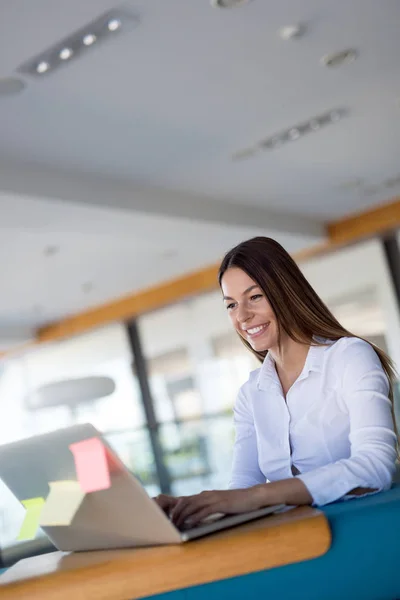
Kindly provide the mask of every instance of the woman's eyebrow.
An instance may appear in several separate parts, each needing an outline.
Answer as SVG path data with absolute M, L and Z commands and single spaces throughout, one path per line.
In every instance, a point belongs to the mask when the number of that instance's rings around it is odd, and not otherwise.
M 252 285 L 244 291 L 242 295 L 244 295 L 248 293 L 254 289 L 260 287 L 257 285 Z M 233 298 L 228 296 L 223 296 L 223 300 L 233 300 Z

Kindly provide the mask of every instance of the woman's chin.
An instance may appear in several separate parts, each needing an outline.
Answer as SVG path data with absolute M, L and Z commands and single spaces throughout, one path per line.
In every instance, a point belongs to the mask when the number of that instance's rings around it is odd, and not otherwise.
M 267 342 L 266 341 L 256 340 L 249 340 L 249 342 L 253 350 L 257 352 L 264 352 L 268 350 L 269 346 Z

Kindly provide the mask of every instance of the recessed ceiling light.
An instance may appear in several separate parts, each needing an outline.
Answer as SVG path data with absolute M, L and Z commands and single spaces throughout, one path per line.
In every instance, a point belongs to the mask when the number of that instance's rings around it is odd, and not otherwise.
M 109 30 L 110 31 L 114 31 L 118 30 L 121 26 L 121 21 L 118 19 L 112 19 L 108 22 L 107 26 Z
M 67 48 L 64 48 L 60 51 L 59 56 L 61 60 L 68 60 L 73 54 L 73 52 L 71 48 L 65 47 Z
M 18 93 L 22 91 L 26 86 L 24 82 L 20 79 L 12 77 L 6 77 L 4 78 L 0 78 L 0 95 L 2 96 L 13 95 Z
M 231 156 L 232 160 L 240 160 L 248 158 L 263 150 L 272 150 L 278 148 L 286 143 L 297 140 L 304 135 L 313 133 L 321 130 L 324 126 L 332 124 L 348 114 L 347 109 L 339 108 L 339 109 L 328 111 L 296 125 L 261 140 L 254 144 L 235 153 Z
M 358 190 L 365 184 L 365 180 L 360 178 L 355 178 L 343 182 L 336 186 L 338 190 L 339 189 L 343 191 L 351 191 Z
M 178 255 L 178 251 L 175 249 L 170 249 L 163 251 L 161 254 L 161 258 L 166 259 L 170 259 L 174 258 Z
M 115 37 L 113 32 L 118 32 L 123 30 L 124 34 L 137 27 L 140 22 L 138 15 L 127 9 L 122 9 L 118 8 L 104 13 L 97 18 L 45 50 L 35 57 L 33 57 L 18 67 L 18 71 L 23 74 L 32 76 L 42 75 L 48 72 L 52 74 L 60 67 L 72 63 L 87 52 L 92 48 Z
M 296 25 L 291 25 L 282 27 L 279 31 L 279 34 L 281 38 L 285 41 L 301 37 L 305 32 L 306 29 L 304 25 L 298 24 L 294 24 Z
M 49 70 L 50 66 L 48 62 L 44 61 L 42 61 L 37 64 L 36 69 L 37 73 L 41 74 L 45 73 Z
M 241 6 L 250 2 L 250 0 L 210 0 L 210 3 L 212 7 L 217 8 L 233 8 Z
M 377 194 L 380 190 L 379 186 L 375 185 L 371 185 L 364 188 L 363 191 L 367 196 L 371 196 Z
M 320 62 L 327 67 L 336 67 L 344 65 L 354 61 L 357 57 L 357 51 L 354 49 L 349 49 L 335 53 L 329 54 L 322 57 Z
M 93 286 L 94 287 L 92 282 L 86 282 L 82 284 L 82 290 L 84 293 L 88 293 L 93 290 Z
M 266 140 L 264 140 L 260 142 L 260 146 L 263 148 L 267 147 L 271 148 L 275 148 L 279 146 L 283 143 L 283 139 L 279 136 L 273 136 L 273 137 Z
M 85 46 L 89 46 L 93 44 L 96 40 L 97 39 L 95 35 L 90 33 L 86 35 L 85 35 L 83 39 L 83 43 Z
M 293 128 L 288 131 L 288 136 L 291 140 L 295 140 L 299 138 L 300 136 L 300 132 L 298 128 Z
M 262 143 L 260 143 L 257 148 L 256 146 L 252 147 L 246 148 L 233 154 L 231 158 L 235 161 L 244 159 L 249 158 L 258 153 L 262 147 Z
M 312 119 L 309 123 L 310 127 L 313 131 L 317 131 L 321 126 L 320 122 L 316 119 Z
M 340 111 L 331 111 L 329 114 L 330 119 L 332 122 L 336 122 L 340 120 L 342 115 L 341 115 Z
M 390 188 L 398 186 L 400 183 L 400 175 L 398 175 L 393 177 L 392 177 L 384 181 L 383 184 L 386 188 Z
M 49 245 L 44 248 L 44 255 L 48 257 L 53 256 L 58 253 L 60 249 L 59 246 L 55 245 Z

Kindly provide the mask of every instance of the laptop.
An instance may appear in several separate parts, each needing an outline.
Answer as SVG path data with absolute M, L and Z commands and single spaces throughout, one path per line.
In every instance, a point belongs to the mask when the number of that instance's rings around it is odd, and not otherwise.
M 134 547 L 168 544 L 179 544 L 287 509 L 284 505 L 272 506 L 246 513 L 211 518 L 195 526 L 178 529 L 164 512 L 148 494 L 136 477 L 127 469 L 98 430 L 90 424 L 82 424 L 0 446 L 0 477 L 20 502 L 35 498 L 48 498 L 50 489 L 49 482 L 70 482 L 78 488 L 75 464 L 70 445 L 93 438 L 101 440 L 114 464 L 118 466 L 116 474 L 112 475 L 111 486 L 107 489 L 93 492 L 85 495 L 76 515 L 69 524 L 41 524 L 42 529 L 58 549 L 64 551 L 74 551 Z

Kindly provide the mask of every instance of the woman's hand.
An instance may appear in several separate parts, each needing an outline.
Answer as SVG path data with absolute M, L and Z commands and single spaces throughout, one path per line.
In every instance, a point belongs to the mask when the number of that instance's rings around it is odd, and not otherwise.
M 153 499 L 164 512 L 170 517 L 172 511 L 175 507 L 177 504 L 179 500 L 179 498 L 164 494 L 161 494 L 154 498 Z
M 172 510 L 171 515 L 172 520 L 177 527 L 182 526 L 185 522 L 194 525 L 209 516 L 216 513 L 231 514 L 243 513 L 261 508 L 270 504 L 266 498 L 265 490 L 266 486 L 261 485 L 245 489 L 222 491 L 205 491 L 196 495 L 178 498 Z

